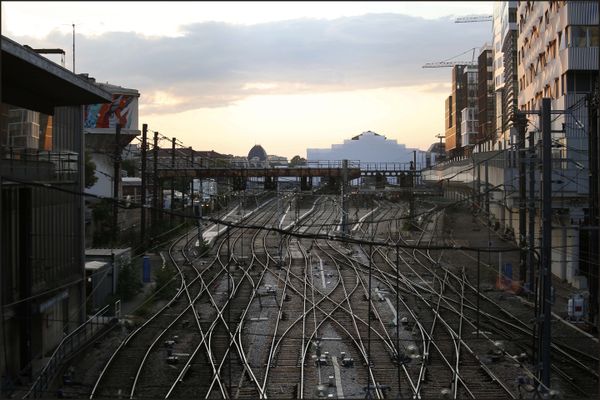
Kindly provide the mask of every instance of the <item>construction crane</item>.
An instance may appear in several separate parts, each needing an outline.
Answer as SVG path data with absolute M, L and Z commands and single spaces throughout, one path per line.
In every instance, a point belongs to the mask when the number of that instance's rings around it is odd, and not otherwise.
M 452 67 L 456 65 L 461 65 L 474 66 L 478 64 L 475 60 L 475 53 L 476 47 L 473 48 L 468 50 L 449 59 L 438 62 L 432 62 L 424 64 L 421 68 L 433 68 Z M 472 51 L 472 61 L 452 61 L 452 59 L 460 56 L 467 53 L 467 52 Z
M 485 22 L 494 20 L 492 15 L 470 15 L 468 16 L 460 17 L 456 18 L 455 23 L 464 23 L 481 22 Z

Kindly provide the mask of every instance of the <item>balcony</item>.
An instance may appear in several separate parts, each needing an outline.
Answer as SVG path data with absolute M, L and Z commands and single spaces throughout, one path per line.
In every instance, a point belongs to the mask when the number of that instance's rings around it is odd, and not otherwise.
M 34 149 L 7 147 L 0 147 L 0 172 L 3 177 L 20 181 L 53 181 L 72 182 L 77 180 L 79 172 L 79 154 L 72 152 L 52 152 Z
M 599 47 L 568 47 L 568 48 L 560 50 L 559 54 L 563 72 L 569 70 L 598 70 L 599 56 L 598 57 Z

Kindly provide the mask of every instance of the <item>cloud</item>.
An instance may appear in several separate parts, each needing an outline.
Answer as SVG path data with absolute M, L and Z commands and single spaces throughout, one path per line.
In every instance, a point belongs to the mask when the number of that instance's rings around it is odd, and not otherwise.
M 249 25 L 240 25 L 217 22 L 204 22 L 184 26 L 182 37 L 145 37 L 134 33 L 113 32 L 91 37 L 77 36 L 77 72 L 86 72 L 100 81 L 138 89 L 142 96 L 140 103 L 149 112 L 172 112 L 198 108 L 227 106 L 252 95 L 358 90 L 394 86 L 428 85 L 430 91 L 441 91 L 450 80 L 450 68 L 422 69 L 423 63 L 448 59 L 473 47 L 479 47 L 491 38 L 490 26 L 486 23 L 455 24 L 451 18 L 429 19 L 389 13 L 340 18 L 331 20 L 306 18 Z M 71 36 L 54 30 L 46 39 L 14 38 L 17 42 L 34 46 L 70 48 Z

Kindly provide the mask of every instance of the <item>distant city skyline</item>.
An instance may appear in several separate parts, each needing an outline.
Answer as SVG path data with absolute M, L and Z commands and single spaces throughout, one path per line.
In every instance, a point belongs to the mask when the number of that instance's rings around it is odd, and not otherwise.
M 470 14 L 492 14 L 493 2 L 42 2 L 19 2 L 3 1 L 2 6 L 2 34 L 20 43 L 34 47 L 61 48 L 66 51 L 65 68 L 72 69 L 72 24 L 75 24 L 76 73 L 88 73 L 99 81 L 136 89 L 140 92 L 139 124 L 147 123 L 149 128 L 199 150 L 213 150 L 223 154 L 245 155 L 254 144 L 261 144 L 268 153 L 292 158 L 295 154 L 306 158 L 306 148 L 324 148 L 370 130 L 407 146 L 426 150 L 444 130 L 444 101 L 450 92 L 450 68 L 422 69 L 423 63 L 443 60 L 468 52 L 459 59 L 470 59 L 470 50 L 491 42 L 491 23 L 454 24 L 454 18 Z M 60 64 L 58 56 L 50 55 L 50 59 Z

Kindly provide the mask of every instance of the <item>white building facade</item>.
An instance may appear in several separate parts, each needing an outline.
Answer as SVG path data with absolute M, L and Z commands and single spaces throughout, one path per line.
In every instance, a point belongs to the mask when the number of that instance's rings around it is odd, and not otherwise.
M 332 165 L 331 162 L 340 162 L 347 159 L 353 165 L 359 165 L 363 169 L 387 169 L 391 170 L 401 168 L 408 169 L 416 156 L 416 169 L 419 170 L 425 168 L 427 164 L 427 152 L 418 149 L 408 148 L 403 144 L 399 144 L 396 140 L 392 140 L 388 139 L 384 136 L 371 131 L 367 131 L 350 139 L 344 140 L 343 144 L 334 144 L 329 148 L 322 149 L 310 148 L 307 149 L 307 162 L 309 166 L 315 166 Z M 395 184 L 395 178 L 389 176 L 388 181 Z
M 593 89 L 598 76 L 600 35 L 598 9 L 598 3 L 594 1 L 569 2 L 565 1 L 539 2 L 519 2 L 517 11 L 519 36 L 517 42 L 518 78 L 519 91 L 518 98 L 519 109 L 529 111 L 540 110 L 542 98 L 550 98 L 552 111 L 566 111 L 552 116 L 553 196 L 553 241 L 552 268 L 555 275 L 570 281 L 581 273 L 579 256 L 580 236 L 580 227 L 583 223 L 589 190 L 588 161 L 588 138 L 589 130 L 586 97 Z M 536 140 L 540 139 L 540 120 L 538 115 L 530 115 L 528 131 L 533 131 L 536 136 Z
M 417 159 L 416 168 L 420 169 L 425 167 L 425 152 L 418 149 L 408 148 L 403 144 L 399 144 L 396 140 L 392 140 L 388 139 L 384 136 L 371 131 L 367 131 L 350 139 L 344 140 L 344 144 L 334 144 L 329 148 L 323 149 L 307 148 L 307 162 L 328 161 L 340 161 L 345 159 L 358 162 L 362 165 L 372 163 L 409 163 L 413 161 L 414 153 L 412 152 L 416 152 Z
M 493 74 L 496 98 L 495 100 L 496 112 L 496 138 L 493 149 L 498 150 L 506 149 L 510 141 L 511 134 L 510 129 L 511 124 L 509 120 L 510 116 L 509 109 L 516 95 L 514 86 L 511 81 L 513 76 L 516 72 L 516 66 L 513 62 L 516 50 L 513 42 L 516 42 L 517 30 L 516 15 L 517 1 L 496 1 L 494 4 L 493 19 L 493 61 L 494 72 Z

